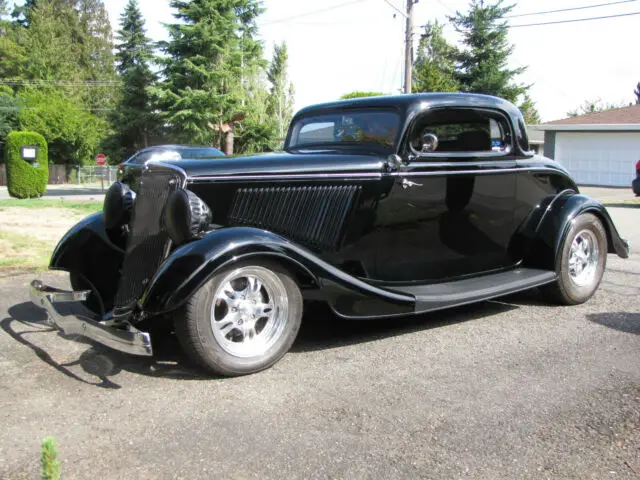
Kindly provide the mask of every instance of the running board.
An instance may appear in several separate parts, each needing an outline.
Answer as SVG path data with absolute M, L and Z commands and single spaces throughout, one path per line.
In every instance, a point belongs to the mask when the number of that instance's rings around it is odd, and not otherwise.
M 415 312 L 420 313 L 468 304 L 491 299 L 551 283 L 557 279 L 556 273 L 552 271 L 526 268 L 519 268 L 513 270 L 445 283 L 395 288 L 395 292 L 413 295 L 416 299 Z

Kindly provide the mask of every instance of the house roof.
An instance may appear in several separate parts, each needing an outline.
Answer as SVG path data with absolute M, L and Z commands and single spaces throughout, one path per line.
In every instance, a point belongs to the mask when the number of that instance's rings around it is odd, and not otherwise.
M 544 136 L 544 130 L 540 129 L 540 125 L 527 125 L 527 131 L 529 139 L 529 143 L 533 145 L 536 144 L 544 144 L 545 139 Z
M 541 125 L 621 125 L 640 124 L 640 104 L 632 105 L 631 106 L 613 109 L 595 113 L 590 113 L 573 117 L 547 122 Z

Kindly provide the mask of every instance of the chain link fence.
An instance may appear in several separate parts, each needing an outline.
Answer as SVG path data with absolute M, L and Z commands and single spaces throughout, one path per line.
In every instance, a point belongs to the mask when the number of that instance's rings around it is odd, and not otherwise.
M 118 168 L 115 166 L 110 166 L 107 165 L 103 166 L 82 166 L 77 169 L 77 184 L 99 184 L 108 186 L 117 180 L 117 172 Z

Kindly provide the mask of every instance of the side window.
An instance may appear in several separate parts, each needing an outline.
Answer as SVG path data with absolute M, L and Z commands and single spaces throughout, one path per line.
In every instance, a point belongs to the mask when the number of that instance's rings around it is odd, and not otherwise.
M 334 136 L 334 131 L 335 123 L 326 121 L 326 122 L 311 123 L 303 125 L 298 135 L 298 144 L 329 143 L 335 141 Z
M 446 108 L 429 111 L 416 121 L 410 139 L 410 148 L 414 155 L 427 159 L 431 157 L 461 157 L 498 156 L 508 154 L 513 149 L 513 137 L 507 119 L 499 113 L 487 110 L 462 108 Z

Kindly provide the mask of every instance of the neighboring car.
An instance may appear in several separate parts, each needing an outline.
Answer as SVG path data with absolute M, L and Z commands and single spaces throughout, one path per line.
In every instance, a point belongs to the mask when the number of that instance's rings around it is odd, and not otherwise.
M 636 177 L 632 182 L 632 190 L 633 192 L 636 196 L 640 196 L 640 162 L 639 160 L 636 164 Z
M 537 287 L 553 302 L 566 305 L 585 303 L 599 287 L 609 252 L 627 258 L 629 250 L 602 204 L 581 194 L 567 172 L 556 162 L 530 152 L 523 116 L 512 103 L 485 95 L 433 93 L 348 100 L 304 108 L 293 117 L 282 153 L 197 160 L 147 161 L 141 174 L 142 181 L 135 196 L 126 181 L 113 183 L 106 195 L 104 211 L 85 218 L 67 233 L 53 253 L 49 268 L 69 271 L 74 292 L 63 292 L 34 281 L 30 297 L 48 310 L 53 323 L 69 334 L 80 334 L 122 351 L 151 356 L 150 335 L 137 327 L 166 315 L 173 317 L 177 336 L 188 355 L 211 371 L 228 376 L 256 372 L 274 364 L 290 349 L 299 329 L 306 299 L 324 302 L 343 319 L 395 318 L 471 303 Z M 54 302 L 78 300 L 93 311 L 93 318 L 59 315 Z
M 125 182 L 129 185 L 136 191 L 143 167 L 148 162 L 152 160 L 199 160 L 208 159 L 226 155 L 217 148 L 202 146 L 172 145 L 159 145 L 144 148 L 140 150 L 123 162 L 118 165 L 118 180 Z

